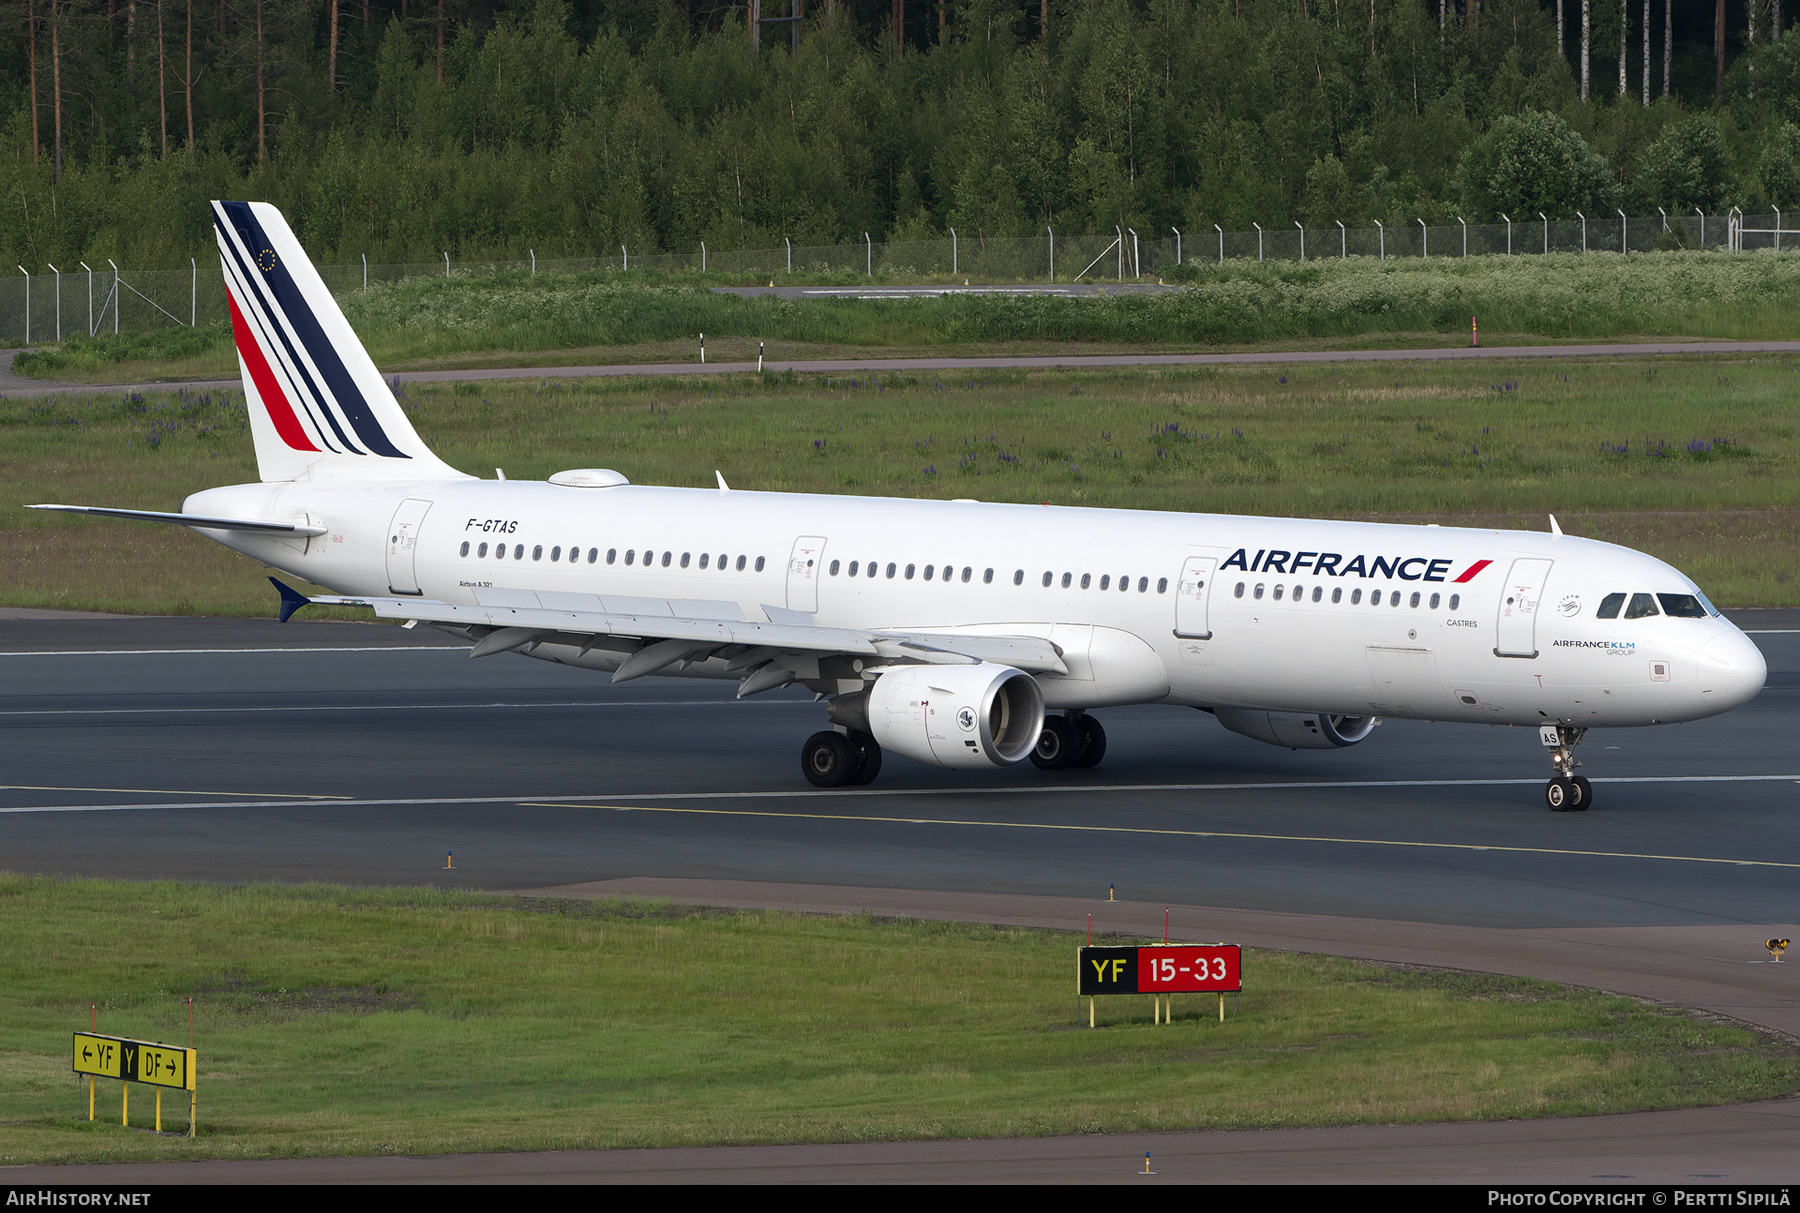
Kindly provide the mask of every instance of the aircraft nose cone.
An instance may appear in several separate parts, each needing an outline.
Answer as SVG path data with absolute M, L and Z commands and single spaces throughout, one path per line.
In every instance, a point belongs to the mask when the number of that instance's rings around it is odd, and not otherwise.
M 1704 701 L 1715 710 L 1723 711 L 1750 701 L 1763 689 L 1766 679 L 1766 662 L 1756 645 L 1740 632 L 1734 631 L 1716 638 L 1704 645 L 1699 655 L 1700 687 Z

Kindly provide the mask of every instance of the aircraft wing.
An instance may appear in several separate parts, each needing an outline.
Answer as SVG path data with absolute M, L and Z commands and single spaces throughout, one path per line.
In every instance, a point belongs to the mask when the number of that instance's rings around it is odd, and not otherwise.
M 798 669 L 824 656 L 847 655 L 899 663 L 966 664 L 989 661 L 1033 672 L 1068 673 L 1059 650 L 1048 640 L 1029 636 L 920 634 L 819 626 L 803 613 L 766 605 L 767 622 L 746 620 L 736 602 L 626 598 L 495 590 L 477 591 L 477 604 L 458 604 L 396 596 L 303 596 L 271 578 L 283 596 L 282 619 L 306 603 L 367 607 L 381 617 L 466 627 L 474 642 L 471 659 L 547 642 L 579 644 L 584 652 L 611 638 L 643 642 L 631 650 L 612 680 L 622 682 L 714 656 L 725 657 L 728 669 L 745 670 L 740 697 L 797 680 Z
M 326 534 L 327 528 L 303 523 L 268 520 L 223 518 L 179 513 L 58 504 L 34 504 L 25 508 L 179 525 L 197 529 L 272 533 L 304 538 Z

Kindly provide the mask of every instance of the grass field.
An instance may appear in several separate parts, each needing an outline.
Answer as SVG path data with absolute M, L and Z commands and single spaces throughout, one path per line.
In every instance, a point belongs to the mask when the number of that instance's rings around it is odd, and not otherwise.
M 960 296 L 906 300 L 785 300 L 718 295 L 700 286 L 653 286 L 616 274 L 420 278 L 347 295 L 341 304 L 378 364 L 388 371 L 450 366 L 500 365 L 695 360 L 698 334 L 706 333 L 713 358 L 738 357 L 763 340 L 779 358 L 826 357 L 848 353 L 1070 352 L 1070 348 L 1188 350 L 1317 341 L 1337 345 L 1384 338 L 1433 345 L 1468 334 L 1471 317 L 1478 317 L 1489 344 L 1583 338 L 1670 335 L 1747 338 L 1791 338 L 1800 286 L 1800 259 L 1769 254 L 1670 252 L 1631 256 L 1582 255 L 1418 259 L 1202 264 L 1182 267 L 1188 290 L 1168 295 L 1079 298 Z M 238 372 L 226 325 L 68 341 L 63 347 L 20 356 L 21 374 L 99 382 L 230 377 Z
M 1800 1087 L 1800 1053 L 1774 1038 L 1633 1000 L 1522 979 L 1394 969 L 1317 956 L 1248 952 L 1238 1016 L 1221 1026 L 1209 996 L 1177 998 L 1175 1023 L 1153 1028 L 1145 998 L 1102 1002 L 1103 1032 L 1079 1027 L 1072 972 L 1080 934 L 955 924 L 692 910 L 646 903 L 535 902 L 415 889 L 226 887 L 0 878 L 0 1163 L 898 1139 L 1579 1115 L 1766 1098 Z M 69 1073 L 70 1032 L 87 1029 L 94 1000 L 102 1033 L 186 1043 L 188 995 L 194 995 L 201 1134 L 193 1141 L 119 1127 L 119 1084 L 100 1082 L 100 1122 L 84 1123 L 85 1087 Z M 151 1089 L 134 1089 L 134 1124 L 149 1124 Z
M 426 440 L 455 466 L 483 475 L 540 478 L 568 466 L 614 466 L 638 482 L 710 487 L 717 468 L 738 488 L 1434 522 L 1546 529 L 1554 511 L 1567 532 L 1626 543 L 1676 563 L 1723 606 L 1800 604 L 1800 422 L 1793 411 L 1800 361 L 1777 358 L 1662 358 L 1557 362 L 1203 368 L 1153 371 L 816 376 L 748 375 L 660 380 L 518 381 L 405 388 L 402 401 Z M 239 395 L 151 392 L 147 399 L 77 397 L 0 401 L 0 603 L 150 613 L 268 613 L 274 599 L 257 565 L 182 531 L 16 509 L 41 500 L 172 510 L 195 489 L 257 479 Z

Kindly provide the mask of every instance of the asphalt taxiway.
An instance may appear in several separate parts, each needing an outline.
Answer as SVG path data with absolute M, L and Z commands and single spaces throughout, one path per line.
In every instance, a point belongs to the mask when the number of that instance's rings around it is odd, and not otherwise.
M 335 623 L 60 617 L 0 620 L 0 867 L 69 875 L 447 885 L 570 896 L 639 891 L 694 901 L 894 912 L 1080 927 L 1089 909 L 1104 927 L 1150 931 L 1165 904 L 1190 936 L 1557 978 L 1710 1010 L 1800 1037 L 1800 965 L 1766 965 L 1759 940 L 1792 927 L 1800 865 L 1800 611 L 1739 613 L 1768 658 L 1769 684 L 1757 701 L 1726 716 L 1679 726 L 1591 733 L 1579 753 L 1597 792 L 1589 813 L 1549 814 L 1540 797 L 1549 766 L 1533 730 L 1388 721 L 1363 746 L 1332 753 L 1282 751 L 1227 733 L 1203 713 L 1162 707 L 1105 711 L 1109 753 L 1099 770 L 1048 775 L 1030 767 L 959 776 L 892 757 L 871 789 L 811 790 L 798 773 L 798 743 L 823 722 L 822 708 L 791 692 L 735 701 L 734 685 L 650 679 L 615 687 L 601 677 L 510 655 L 470 662 L 463 647 L 427 630 Z M 1768 1178 L 1779 1161 L 1755 1134 L 1740 1134 L 1737 1153 L 1684 1173 Z M 1694 1126 L 1671 1113 L 1668 1150 L 1643 1149 L 1636 1176 L 1667 1175 Z M 1523 1145 L 1509 1170 L 1506 1131 L 1492 1126 L 1493 1169 L 1467 1178 L 1532 1175 Z M 1381 1171 L 1376 1148 L 1363 1178 L 1443 1177 L 1425 1133 L 1414 1170 Z M 1267 1163 L 1267 1134 L 1235 1156 L 1246 1179 Z M 1569 1173 L 1611 1176 L 1599 1145 Z M 1780 1104 L 1760 1123 L 1792 1126 L 1792 1105 Z M 1195 1135 L 1214 1160 L 1229 1135 Z

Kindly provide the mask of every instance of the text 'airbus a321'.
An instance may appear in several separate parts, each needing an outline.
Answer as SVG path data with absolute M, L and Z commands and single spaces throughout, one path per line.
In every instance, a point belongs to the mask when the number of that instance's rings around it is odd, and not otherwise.
M 232 549 L 339 593 L 311 601 L 368 606 L 381 617 L 422 621 L 466 639 L 474 657 L 511 652 L 611 674 L 615 682 L 656 674 L 736 680 L 740 697 L 798 683 L 824 698 L 830 727 L 803 743 L 801 770 L 818 787 L 870 783 L 886 750 L 945 768 L 1090 767 L 1102 760 L 1106 737 L 1092 711 L 1116 705 L 1167 704 L 1211 711 L 1225 728 L 1276 746 L 1325 750 L 1362 743 L 1383 717 L 1538 726 L 1556 769 L 1545 796 L 1552 810 L 1587 809 L 1593 795 L 1572 754 L 1587 729 L 1692 721 L 1747 703 L 1765 684 L 1761 652 L 1675 567 L 1627 548 L 1550 533 L 1039 506 L 731 491 L 635 486 L 611 469 L 566 470 L 543 483 L 476 479 L 443 463 L 422 443 L 280 213 L 265 203 L 217 202 L 213 209 L 261 482 L 198 491 L 174 514 L 63 505 L 37 507 L 183 524 Z M 307 599 L 283 586 L 283 620 Z

